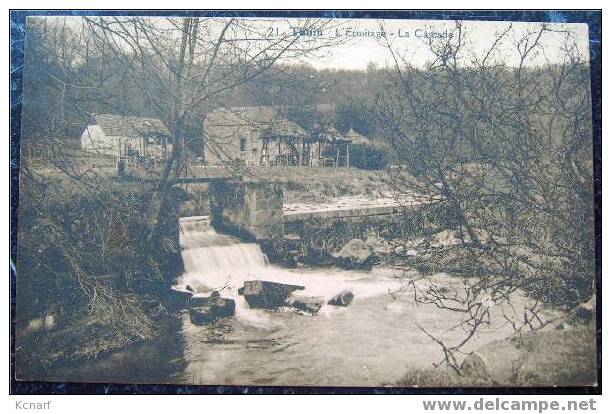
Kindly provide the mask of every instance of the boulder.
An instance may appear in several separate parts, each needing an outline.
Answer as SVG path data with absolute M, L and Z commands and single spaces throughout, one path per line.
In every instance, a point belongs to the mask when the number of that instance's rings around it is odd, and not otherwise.
M 189 310 L 191 322 L 196 325 L 201 325 L 216 321 L 221 318 L 234 316 L 235 310 L 235 301 L 231 299 L 222 298 L 218 292 L 214 292 L 210 297 L 193 297 L 190 302 L 191 306 Z
M 399 246 L 394 247 L 393 252 L 397 255 L 401 255 L 405 254 L 406 251 L 405 246 L 401 245 L 397 245 Z
M 376 255 L 386 255 L 390 254 L 391 250 L 391 246 L 389 242 L 381 237 L 374 236 L 370 236 L 364 241 Z
M 45 330 L 50 331 L 55 329 L 57 325 L 57 323 L 55 315 L 51 314 L 45 317 L 44 322 L 44 326 Z
M 210 295 L 209 297 L 193 296 L 189 301 L 189 308 L 204 306 L 214 306 L 217 301 L 217 299 L 223 299 L 219 297 L 221 296 L 216 296 Z M 218 292 L 214 291 L 213 294 Z
M 447 229 L 437 233 L 430 238 L 429 242 L 429 246 L 435 248 L 447 247 L 462 244 L 462 240 L 458 236 L 458 231 L 454 230 Z
M 375 254 L 380 255 L 389 255 L 392 249 L 392 247 L 389 242 L 381 237 L 375 236 L 369 236 L 365 242 L 371 249 Z
M 40 318 L 35 318 L 37 319 L 30 320 L 26 329 L 26 332 L 34 332 L 38 331 L 44 327 L 44 319 Z
M 491 385 L 508 385 L 512 384 L 515 374 L 519 368 L 520 364 L 519 359 L 525 350 L 519 348 L 519 340 L 515 339 L 499 339 L 491 342 L 479 348 L 464 359 L 461 365 L 461 369 L 462 373 L 471 377 L 483 380 Z
M 283 238 L 286 241 L 301 241 L 301 237 L 298 235 L 291 233 L 284 235 Z
M 173 289 L 170 289 L 168 294 L 164 296 L 166 305 L 169 309 L 178 310 L 187 308 L 189 306 L 189 302 L 193 295 L 191 292 L 185 291 L 181 291 Z
M 199 283 L 193 283 L 191 284 L 187 284 L 185 288 L 188 292 L 195 293 L 206 293 L 209 291 L 209 287 Z
M 465 375 L 467 375 L 473 378 L 485 379 L 489 379 L 490 375 L 487 369 L 487 365 L 484 359 L 478 352 L 473 352 L 465 358 L 460 367 L 461 372 Z
M 285 249 L 288 250 L 295 250 L 299 251 L 302 241 L 300 237 L 298 235 L 294 234 L 286 234 L 283 238 L 283 244 Z
M 252 281 L 245 281 L 243 287 L 238 289 L 238 294 L 243 295 L 250 308 L 274 309 L 284 305 L 287 299 L 293 291 L 306 289 L 304 286 L 292 285 L 266 281 L 256 280 Z
M 342 291 L 337 294 L 327 302 L 329 305 L 338 306 L 344 306 L 344 307 L 349 305 L 354 297 L 354 295 L 351 291 L 345 290 L 343 291 Z
M 286 301 L 286 305 L 290 306 L 298 310 L 312 314 L 317 313 L 324 304 L 324 298 L 320 297 L 290 296 Z
M 350 267 L 359 267 L 364 266 L 369 262 L 373 255 L 370 247 L 363 241 L 359 239 L 351 239 L 339 252 L 332 254 L 342 265 Z

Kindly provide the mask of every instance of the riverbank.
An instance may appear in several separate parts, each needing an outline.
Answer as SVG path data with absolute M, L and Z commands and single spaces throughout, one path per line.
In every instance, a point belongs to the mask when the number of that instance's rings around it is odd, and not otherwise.
M 593 321 L 589 323 L 579 323 L 575 325 L 567 325 L 558 329 L 526 333 L 522 335 L 494 341 L 476 350 L 463 364 L 465 368 L 460 375 L 446 366 L 435 368 L 408 370 L 400 380 L 388 385 L 406 387 L 449 387 L 506 386 L 511 387 L 588 386 L 597 385 L 597 374 L 596 323 Z
M 147 214 L 153 187 L 147 183 L 106 178 L 84 181 L 62 177 L 47 177 L 43 180 L 25 176 L 21 186 L 16 288 L 15 348 L 16 376 L 20 379 L 43 380 L 80 361 L 101 360 L 136 343 L 145 345 L 166 334 L 163 330 L 176 329 L 178 317 L 168 294 L 172 282 L 183 271 L 178 240 L 178 213 L 185 194 L 179 189 L 172 189 L 159 220 L 156 231 L 151 239 L 147 240 Z
M 84 177 L 72 177 L 62 172 L 48 173 L 42 170 L 40 175 L 23 176 L 20 188 L 20 212 L 17 267 L 17 307 L 15 325 L 17 378 L 40 380 L 79 365 L 79 361 L 104 361 L 141 346 L 145 348 L 169 332 L 162 333 L 166 326 L 176 329 L 178 317 L 168 296 L 171 284 L 182 272 L 183 267 L 178 240 L 178 216 L 207 213 L 199 210 L 208 204 L 209 193 L 184 192 L 181 188 L 172 188 L 168 204 L 164 205 L 155 237 L 147 242 L 146 220 L 155 181 L 134 176 L 120 179 L 98 171 Z M 317 195 L 329 200 L 338 195 L 373 194 L 380 181 L 374 172 L 351 169 L 328 171 L 287 169 L 261 172 L 282 181 L 290 200 Z
M 456 344 L 464 338 L 460 313 L 416 302 L 408 284 L 415 282 L 421 292 L 432 288 L 449 295 L 475 274 L 463 263 L 464 237 L 439 205 L 428 205 L 416 212 L 347 220 L 299 220 L 286 224 L 282 249 L 293 257 L 292 269 L 280 264 L 270 253 L 266 259 L 256 243 L 247 246 L 237 239 L 225 243 L 207 242 L 198 236 L 188 255 L 180 247 L 178 217 L 204 214 L 210 192 L 174 188 L 162 210 L 155 238 L 147 239 L 147 214 L 153 188 L 149 184 L 105 178 L 92 189 L 69 181 L 52 183 L 52 189 L 26 185 L 20 227 L 16 346 L 17 374 L 19 379 L 202 384 L 236 384 L 237 379 L 260 385 L 313 385 L 378 386 L 408 373 L 394 386 L 436 386 L 551 384 L 590 380 L 595 367 L 588 358 L 596 334 L 571 327 L 567 334 L 550 331 L 520 337 L 520 343 L 506 339 L 514 333 L 503 317 L 502 304 L 490 308 L 496 325 L 485 327 L 463 352 L 476 352 L 488 361 L 484 347 L 492 343 L 491 356 L 510 344 L 520 370 L 491 367 L 487 373 L 457 375 L 450 371 L 428 369 L 442 357 L 441 349 L 419 327 Z M 192 325 L 169 287 L 178 279 L 183 279 L 184 288 L 205 285 L 237 301 L 242 299 L 234 293 L 246 280 L 270 280 L 304 286 L 304 294 L 325 299 L 343 290 L 350 290 L 356 297 L 349 307 L 338 309 L 324 305 L 316 317 L 238 307 L 236 317 L 203 327 Z M 341 190 L 349 195 L 328 199 L 320 208 L 347 207 L 356 200 L 366 203 L 376 198 L 356 194 L 363 188 L 357 185 Z M 561 363 L 575 354 L 580 366 L 567 365 L 580 376 L 569 376 Z M 545 359 L 545 348 L 559 348 L 559 359 Z M 530 295 L 521 293 L 512 303 L 521 310 Z M 303 194 L 313 199 L 318 187 L 304 184 Z M 311 209 L 315 202 L 300 202 L 287 205 Z M 183 258 L 190 258 L 191 268 L 183 276 Z M 256 253 L 256 270 L 246 259 Z M 573 348 L 580 343 L 586 344 L 580 353 Z M 501 380 L 492 376 L 510 372 Z

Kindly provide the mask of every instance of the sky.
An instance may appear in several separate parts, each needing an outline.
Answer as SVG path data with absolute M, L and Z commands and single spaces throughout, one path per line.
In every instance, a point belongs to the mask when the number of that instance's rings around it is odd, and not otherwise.
M 366 70 L 368 64 L 373 63 L 380 67 L 392 65 L 393 59 L 387 44 L 391 45 L 393 51 L 415 66 L 420 67 L 435 59 L 427 43 L 432 35 L 442 39 L 452 36 L 455 42 L 457 34 L 454 21 L 433 20 L 367 19 L 315 19 L 326 27 L 320 32 L 304 32 L 300 30 L 308 22 L 303 19 L 269 18 L 243 18 L 260 35 L 265 36 L 267 40 L 284 37 L 299 36 L 303 42 L 330 42 L 334 44 L 306 57 L 284 59 L 283 63 L 307 63 L 318 69 Z M 494 44 L 500 32 L 505 34 L 501 41 L 496 44 L 496 52 L 489 57 L 489 62 L 495 59 L 504 62 L 510 66 L 517 66 L 520 61 L 516 46 L 526 35 L 533 41 L 542 23 L 517 22 L 463 21 L 463 32 L 466 43 L 462 57 L 464 62 L 469 62 L 474 58 L 481 59 Z M 569 37 L 584 61 L 589 61 L 588 36 L 588 24 L 576 23 L 546 23 L 548 30 L 540 39 L 541 47 L 533 50 L 524 64 L 530 66 L 561 62 L 565 55 L 562 48 Z M 207 29 L 211 36 L 218 35 L 228 18 L 217 18 L 208 18 Z M 79 17 L 51 17 L 50 19 L 69 19 L 69 24 L 79 25 L 83 20 Z M 162 26 L 170 24 L 163 18 L 150 18 Z
M 323 52 L 301 60 L 319 69 L 346 69 L 365 70 L 370 61 L 382 67 L 394 64 L 388 49 L 386 39 L 393 49 L 406 57 L 409 62 L 416 66 L 422 67 L 434 58 L 427 43 L 432 32 L 434 36 L 457 36 L 454 21 L 412 20 L 333 19 L 333 28 L 323 31 L 322 36 L 328 39 L 333 38 L 341 39 L 341 43 L 327 49 Z M 492 46 L 499 34 L 511 27 L 497 47 L 496 59 L 502 60 L 511 66 L 518 66 L 520 59 L 515 44 L 528 33 L 533 41 L 536 36 L 535 32 L 541 27 L 541 23 L 512 22 L 463 21 L 463 30 L 467 44 L 465 48 L 465 59 L 469 60 L 472 56 L 483 57 Z M 563 59 L 564 54 L 561 48 L 565 43 L 568 34 L 585 61 L 589 61 L 588 36 L 587 24 L 548 24 L 547 28 L 554 31 L 545 33 L 540 40 L 541 48 L 532 52 L 526 65 L 541 65 L 547 62 L 558 63 Z M 293 27 L 300 27 L 300 22 L 295 20 L 276 19 L 259 23 L 280 32 L 294 33 Z M 385 37 L 380 36 L 381 31 L 385 33 Z M 316 33 L 302 35 L 321 35 Z

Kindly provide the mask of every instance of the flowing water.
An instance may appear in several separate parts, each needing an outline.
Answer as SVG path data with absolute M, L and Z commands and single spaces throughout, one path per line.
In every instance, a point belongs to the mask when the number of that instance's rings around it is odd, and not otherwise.
M 232 237 L 219 234 L 196 220 L 185 219 L 181 223 L 181 244 L 185 273 L 174 288 L 182 291 L 189 285 L 197 291 L 196 295 L 208 296 L 213 289 L 236 301 L 236 317 L 205 326 L 196 326 L 191 323 L 188 314 L 184 314 L 181 331 L 185 345 L 183 355 L 185 368 L 171 378 L 169 382 L 190 384 L 375 386 L 397 380 L 410 368 L 426 368 L 442 359 L 441 349 L 417 326 L 426 327 L 427 331 L 442 338 L 450 344 L 458 343 L 464 336 L 458 314 L 427 305 L 417 305 L 408 292 L 400 293 L 405 284 L 399 273 L 383 267 L 364 272 L 333 269 L 288 269 L 269 265 L 257 244 L 240 242 Z M 344 308 L 324 305 L 316 315 L 308 316 L 287 310 L 275 311 L 250 309 L 237 290 L 245 280 L 258 279 L 305 286 L 299 295 L 329 298 L 344 289 L 352 291 L 355 297 L 350 306 Z M 492 306 L 490 310 L 493 323 L 472 340 L 466 350 L 473 349 L 493 340 L 506 337 L 513 331 L 501 315 L 500 307 Z M 451 288 L 460 285 L 460 281 L 445 274 L 436 275 L 436 283 L 444 284 Z M 431 282 L 420 280 L 416 286 Z

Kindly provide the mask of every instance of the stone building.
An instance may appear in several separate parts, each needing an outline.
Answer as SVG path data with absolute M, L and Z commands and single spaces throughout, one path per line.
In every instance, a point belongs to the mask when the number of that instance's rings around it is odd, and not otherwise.
M 283 107 L 260 106 L 258 107 L 234 107 L 214 110 L 207 115 L 203 125 L 204 145 L 204 161 L 211 166 L 231 162 L 239 162 L 252 166 L 312 166 L 345 167 L 350 165 L 350 150 L 351 138 L 342 135 L 331 125 L 322 120 L 310 119 L 310 124 L 315 125 L 309 132 L 286 115 L 289 110 Z M 320 113 L 334 109 L 329 105 L 318 105 L 312 113 Z

